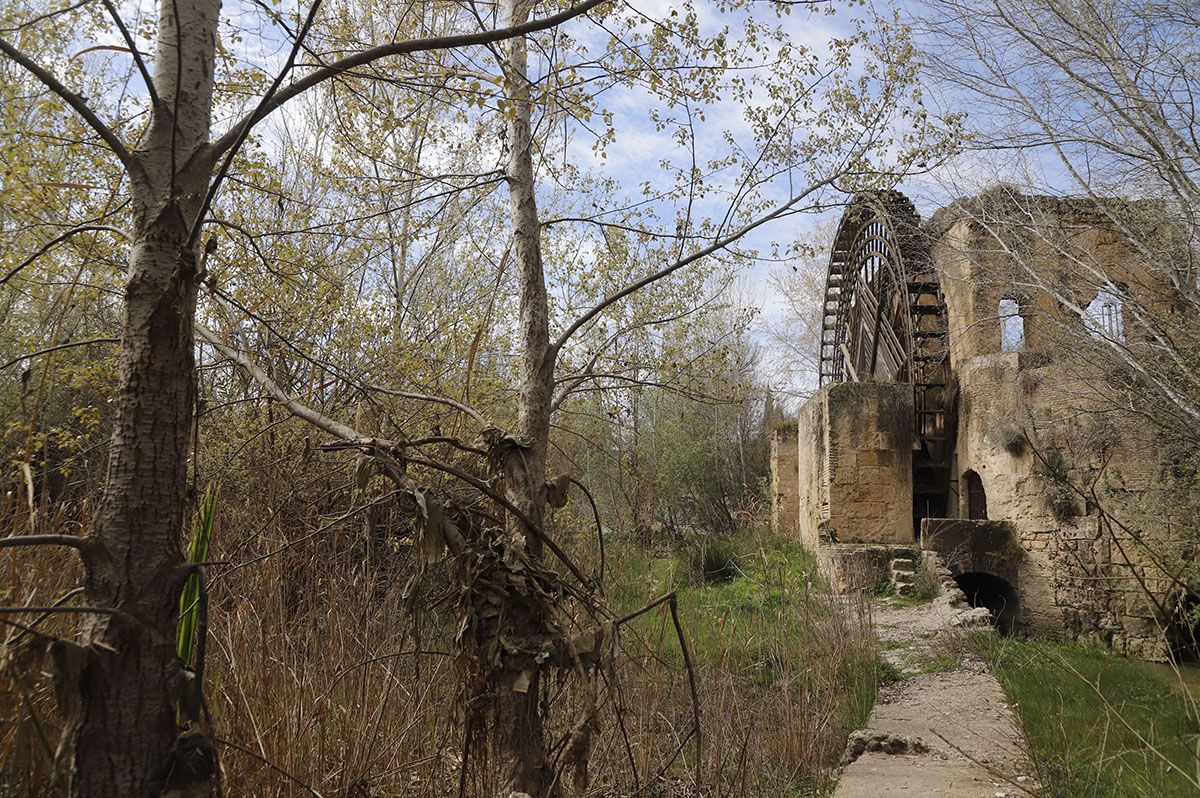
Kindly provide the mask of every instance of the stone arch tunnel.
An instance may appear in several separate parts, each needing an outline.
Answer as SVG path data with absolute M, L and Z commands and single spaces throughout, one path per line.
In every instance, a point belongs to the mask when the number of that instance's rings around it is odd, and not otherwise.
M 1011 523 L 978 519 L 925 519 L 922 524 L 920 543 L 924 556 L 937 558 L 947 569 L 972 606 L 988 608 L 999 631 L 1006 635 L 1024 627 L 1024 609 L 1021 597 L 1023 571 L 1026 554 L 1019 544 Z
M 1010 634 L 1017 629 L 1020 617 L 1020 602 L 1015 587 L 1003 578 L 984 572 L 966 572 L 955 575 L 956 583 L 973 607 L 983 607 L 989 611 L 998 630 L 1004 635 Z

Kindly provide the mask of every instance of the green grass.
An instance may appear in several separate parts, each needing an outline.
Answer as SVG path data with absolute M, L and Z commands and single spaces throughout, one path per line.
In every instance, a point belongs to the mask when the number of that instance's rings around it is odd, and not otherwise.
M 891 683 L 899 681 L 903 678 L 903 674 L 897 666 L 881 656 L 877 659 L 876 666 L 876 680 L 879 685 Z M 862 727 L 865 723 L 869 714 L 869 711 L 861 717 L 857 723 L 853 724 L 856 728 Z
M 690 643 L 701 661 L 723 657 L 747 664 L 769 664 L 770 657 L 764 646 L 773 646 L 781 637 L 799 644 L 804 641 L 806 622 L 805 613 L 827 611 L 810 600 L 819 583 L 814 561 L 806 551 L 783 543 L 771 543 L 760 548 L 745 548 L 739 563 L 740 575 L 725 581 L 706 580 L 686 557 L 648 558 L 635 554 L 627 554 L 622 563 L 622 578 L 613 594 L 622 612 L 629 612 L 672 590 L 677 592 L 680 615 Z
M 792 795 L 798 775 L 808 772 L 804 794 L 810 794 L 838 760 L 846 734 L 864 724 L 874 703 L 879 684 L 900 678 L 897 670 L 879 656 L 874 636 L 863 626 L 848 634 L 845 604 L 828 598 L 812 557 L 796 545 L 780 541 L 741 542 L 737 576 L 726 581 L 705 580 L 688 551 L 672 557 L 650 557 L 633 551 L 620 552 L 614 571 L 612 598 L 622 613 L 629 613 L 672 590 L 676 591 L 681 622 L 695 663 L 701 692 L 708 697 L 710 713 L 755 717 L 749 728 L 728 732 L 740 752 L 744 735 L 774 758 L 749 776 L 753 783 L 767 772 L 775 772 L 769 788 L 760 781 L 761 794 Z M 678 671 L 682 665 L 674 632 L 664 613 L 638 620 L 638 629 L 669 669 Z M 736 754 L 725 767 L 734 773 L 744 752 Z M 802 753 L 802 764 L 787 758 Z
M 936 673 L 946 673 L 958 670 L 963 667 L 963 659 L 960 653 L 951 650 L 943 649 L 935 652 L 931 652 L 926 656 L 919 658 L 918 666 L 921 673 L 929 674 Z
M 1178 685 L 1167 682 L 1152 666 L 1077 644 L 1007 640 L 981 633 L 972 638 L 975 646 L 990 663 L 1022 720 L 1047 798 L 1151 798 L 1193 798 L 1200 793 L 1197 783 L 1197 746 L 1200 736 L 1193 703 Z

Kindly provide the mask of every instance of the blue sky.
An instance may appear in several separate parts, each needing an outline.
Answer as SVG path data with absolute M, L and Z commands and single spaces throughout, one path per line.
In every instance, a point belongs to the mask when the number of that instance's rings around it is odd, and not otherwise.
M 569 150 L 571 160 L 594 174 L 612 178 L 634 198 L 642 181 L 664 178 L 658 162 L 665 159 L 683 165 L 689 154 L 671 142 L 669 132 L 656 131 L 646 112 L 656 101 L 645 92 L 624 86 L 604 94 L 600 104 L 613 113 L 616 141 L 607 148 L 605 159 L 592 153 L 590 140 L 577 134 Z M 866 6 L 838 5 L 835 15 L 799 8 L 790 15 L 779 18 L 769 4 L 759 2 L 743 13 L 722 14 L 716 2 L 697 0 L 695 7 L 703 32 L 712 33 L 728 24 L 735 39 L 746 18 L 782 25 L 793 43 L 825 56 L 830 38 L 850 36 L 856 19 L 868 18 L 873 13 L 888 16 L 892 7 L 885 3 L 871 3 Z M 978 191 L 1000 179 L 1024 177 L 1029 169 L 1041 166 L 1025 156 L 963 156 L 933 174 L 905 181 L 901 188 L 912 197 L 925 217 L 953 196 Z M 249 34 L 235 44 L 241 60 L 269 72 L 278 67 L 289 48 L 277 28 L 272 25 L 262 10 L 246 0 L 227 1 L 221 14 Z M 707 118 L 697 136 L 699 156 L 714 156 L 724 150 L 720 137 L 727 133 L 740 141 L 752 138 L 742 108 L 715 100 L 706 107 Z M 783 244 L 810 237 L 817 227 L 828 224 L 837 211 L 805 216 L 793 216 L 761 228 L 745 239 L 744 246 L 769 255 L 773 241 Z M 789 267 L 760 262 L 749 265 L 740 275 L 743 298 L 761 309 L 764 324 L 780 322 L 783 303 L 770 284 L 771 271 Z M 602 48 L 606 35 L 589 21 L 575 20 L 566 29 L 588 48 Z M 127 19 L 135 24 L 153 15 L 153 0 L 128 0 L 120 5 Z M 630 0 L 634 7 L 651 17 L 665 18 L 675 4 L 662 0 Z M 701 214 L 719 217 L 725 207 L 719 194 L 697 204 Z M 290 116 L 302 113 L 303 100 L 276 117 L 267 129 L 287 127 Z M 292 19 L 310 7 L 283 0 L 278 8 Z M 779 202 L 787 197 L 787 180 L 780 180 L 765 195 Z M 660 207 L 665 222 L 672 223 L 672 209 Z M 229 118 L 235 118 L 244 109 L 225 109 Z M 946 99 L 931 97 L 933 107 Z M 108 36 L 118 44 L 115 29 Z

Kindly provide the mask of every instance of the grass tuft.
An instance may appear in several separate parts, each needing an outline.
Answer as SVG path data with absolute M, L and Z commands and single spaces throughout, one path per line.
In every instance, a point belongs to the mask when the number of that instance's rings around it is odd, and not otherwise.
M 973 646 L 990 662 L 1023 723 L 1046 798 L 1192 798 L 1200 793 L 1200 761 L 1196 752 L 1200 736 L 1194 698 L 1182 685 L 1169 683 L 1152 664 L 1125 659 L 1084 645 L 1004 639 L 982 631 L 972 636 Z
M 703 696 L 708 770 L 717 776 L 716 795 L 815 795 L 828 786 L 849 732 L 863 725 L 874 703 L 878 686 L 899 676 L 879 655 L 863 597 L 832 597 L 824 591 L 812 557 L 793 543 L 769 539 L 740 543 L 739 573 L 726 581 L 694 581 L 692 563 L 683 557 L 651 557 L 634 552 L 622 553 L 616 597 L 623 611 L 630 611 L 669 590 L 677 591 L 680 616 L 697 665 L 699 693 Z M 664 685 L 679 668 L 677 645 L 662 630 L 663 619 L 647 616 L 639 620 L 636 632 L 652 645 L 645 658 L 667 667 L 643 674 L 631 683 L 629 702 L 641 707 L 645 717 L 677 715 L 679 699 Z
M 703 582 L 723 583 L 731 581 L 741 573 L 739 565 L 739 552 L 735 542 L 724 540 L 707 540 L 694 549 L 692 568 Z

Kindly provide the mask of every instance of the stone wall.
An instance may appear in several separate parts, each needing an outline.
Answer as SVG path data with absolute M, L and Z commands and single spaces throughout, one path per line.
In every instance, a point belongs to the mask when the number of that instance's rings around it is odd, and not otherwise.
M 828 536 L 832 542 L 911 545 L 914 541 L 912 455 L 915 426 L 911 385 L 892 383 L 866 382 L 834 385 L 823 391 L 829 492 Z
M 1122 285 L 1146 315 L 1174 312 L 1173 290 L 1163 270 L 1149 270 L 1104 213 L 1083 200 L 1065 200 L 1049 197 L 1024 197 L 999 201 L 987 195 L 957 202 L 935 213 L 928 227 L 932 240 L 932 254 L 947 307 L 952 369 L 974 356 L 1001 352 L 1000 300 L 1014 300 L 1024 328 L 1022 350 L 1052 350 L 1074 335 L 1082 334 L 1084 323 L 1069 306 L 1088 307 L 1105 284 Z M 1146 331 L 1128 311 L 1120 312 L 1126 340 L 1133 342 L 1146 339 Z
M 797 455 L 798 537 L 803 546 L 811 552 L 818 552 L 820 530 L 827 528 L 830 510 L 828 485 L 826 477 L 828 473 L 826 451 L 827 436 L 824 424 L 824 389 L 808 400 L 800 409 L 797 416 Z
M 918 551 L 917 545 L 863 544 L 846 544 L 824 543 L 816 550 L 818 568 L 831 590 L 841 593 L 864 591 L 869 594 L 878 592 L 889 584 L 891 561 L 896 558 L 907 558 L 915 561 Z
M 771 488 L 772 492 L 771 525 L 777 534 L 787 539 L 794 539 L 798 533 L 801 509 L 798 480 L 799 476 L 797 429 L 795 425 L 787 424 L 775 429 L 771 437 Z
M 911 386 L 893 383 L 871 382 L 838 384 L 824 387 L 801 408 L 798 415 L 798 469 L 799 539 L 814 552 L 822 542 L 912 545 L 914 538 L 912 523 L 912 452 L 914 423 Z
M 938 544 L 930 555 L 957 568 L 972 567 L 1007 581 L 1020 597 L 1019 629 L 1093 639 L 1132 656 L 1161 660 L 1166 653 L 1161 628 L 1178 592 L 1164 575 L 1163 560 L 1183 561 L 1196 555 L 1179 536 L 1192 500 L 1164 501 L 1172 483 L 1163 444 L 1143 417 L 1121 410 L 1123 393 L 1136 388 L 1127 380 L 1109 385 L 1085 357 L 1068 357 L 1073 341 L 1089 342 L 1092 329 L 1072 311 L 1097 298 L 1097 285 L 1122 285 L 1151 314 L 1173 312 L 1171 287 L 1137 263 L 1131 250 L 1088 201 L 983 195 L 940 210 L 929 223 L 933 259 L 946 305 L 952 385 L 958 385 L 957 426 L 947 513 L 962 519 L 925 521 L 943 532 L 942 543 L 959 538 L 952 551 Z M 798 411 L 796 437 L 779 436 L 773 444 L 774 522 L 781 534 L 793 534 L 814 553 L 835 587 L 863 586 L 899 551 L 912 546 L 914 412 L 911 386 L 891 383 L 848 383 L 824 387 Z M 1004 351 L 998 314 L 1001 300 L 1017 302 L 1024 338 L 1016 351 Z M 1120 318 L 1126 347 L 1153 346 L 1154 341 L 1122 309 Z M 959 487 L 968 471 L 977 475 L 983 488 L 973 512 Z M 1167 506 L 1178 507 L 1173 518 L 1159 517 Z
M 1139 415 L 1121 410 L 1128 385 L 1105 385 L 1106 374 L 1069 352 L 1090 340 L 1089 330 L 1071 307 L 1086 308 L 1105 285 L 1121 285 L 1147 314 L 1172 313 L 1172 293 L 1161 272 L 1147 269 L 1099 203 L 1088 200 L 1020 196 L 1000 190 L 957 202 L 935 214 L 928 228 L 947 309 L 951 362 L 960 389 L 955 474 L 959 483 L 959 516 L 968 517 L 965 475 L 974 471 L 983 483 L 989 519 L 1008 521 L 1027 559 L 1020 576 L 1027 625 L 1035 630 L 1092 638 L 1133 656 L 1162 658 L 1162 613 L 1155 605 L 1169 609 L 1174 599 L 1169 581 L 1151 559 L 1184 547 L 1167 520 L 1159 517 L 1166 478 L 1155 430 Z M 1018 351 L 1003 352 L 999 308 L 1002 298 L 1016 301 L 1025 332 Z M 1120 320 L 1127 347 L 1153 344 L 1135 318 L 1122 308 Z
M 1003 580 L 1014 592 L 1019 600 L 1009 614 L 1010 628 L 1020 631 L 1037 631 L 1042 633 L 1059 634 L 1063 627 L 1062 618 L 1047 594 L 1047 580 L 1039 565 L 1024 548 L 1014 524 L 1007 521 L 962 519 L 925 519 L 922 524 L 920 547 L 924 554 L 936 554 L 940 563 L 955 577 L 967 574 L 987 574 Z
M 1070 372 L 1041 352 L 1014 352 L 974 357 L 960 364 L 960 423 L 955 465 L 960 476 L 970 469 L 980 476 L 986 493 L 989 519 L 1010 522 L 1020 547 L 1029 555 L 1021 586 L 1027 626 L 1034 631 L 1090 638 L 1133 656 L 1160 660 L 1166 653 L 1147 589 L 1160 600 L 1169 602 L 1170 584 L 1152 564 L 1136 536 L 1160 551 L 1170 550 L 1170 532 L 1149 510 L 1162 475 L 1153 433 L 1137 415 L 1116 413 L 1105 403 L 1105 412 L 1087 413 L 1087 406 L 1100 407 L 1090 381 Z M 1091 501 L 1070 488 L 1092 485 L 1111 520 Z

